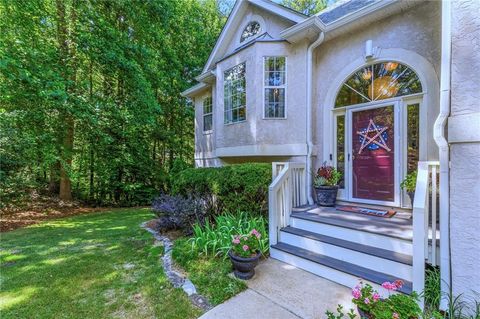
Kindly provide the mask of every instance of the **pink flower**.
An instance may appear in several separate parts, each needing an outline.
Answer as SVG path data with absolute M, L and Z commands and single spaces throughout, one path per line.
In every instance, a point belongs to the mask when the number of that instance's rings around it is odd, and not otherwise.
M 254 229 L 251 231 L 251 235 L 252 233 L 258 240 L 261 236 L 261 234 L 255 229 Z
M 239 244 L 240 244 L 240 240 L 238 238 L 234 238 L 232 241 L 232 243 L 236 245 Z
M 249 246 L 247 245 L 243 245 L 242 249 L 244 250 L 242 251 L 248 251 L 249 250 Z
M 375 302 L 379 300 L 380 299 L 380 295 L 376 292 L 374 293 L 373 293 L 372 297 Z
M 382 287 L 388 290 L 395 290 L 397 289 L 397 285 L 396 287 L 395 283 L 391 283 L 387 281 L 387 282 L 382 283 Z
M 397 289 L 399 289 L 403 287 L 403 281 L 401 280 L 395 280 L 395 282 L 393 283 Z
M 399 314 L 395 312 L 394 312 L 392 316 L 393 319 L 399 319 Z
M 356 288 L 352 290 L 352 295 L 354 299 L 359 299 L 361 297 L 361 293 L 360 288 L 359 290 L 356 286 Z
M 370 302 L 369 298 L 365 298 L 364 301 L 365 304 L 369 304 Z

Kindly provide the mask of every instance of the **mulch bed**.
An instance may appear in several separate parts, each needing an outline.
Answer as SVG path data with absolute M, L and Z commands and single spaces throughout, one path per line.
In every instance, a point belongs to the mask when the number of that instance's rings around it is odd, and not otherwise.
M 14 230 L 20 228 L 39 223 L 43 221 L 82 214 L 105 211 L 111 209 L 107 207 L 90 207 L 86 206 L 82 203 L 74 201 L 63 201 L 55 197 L 50 197 L 34 195 L 28 203 L 24 203 L 21 207 L 10 207 L 6 209 L 0 210 L 0 232 L 5 232 Z

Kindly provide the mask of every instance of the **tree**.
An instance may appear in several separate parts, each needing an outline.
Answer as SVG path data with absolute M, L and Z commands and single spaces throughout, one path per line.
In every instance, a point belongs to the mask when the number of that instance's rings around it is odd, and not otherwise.
M 324 9 L 327 5 L 327 0 L 282 0 L 282 4 L 292 9 L 302 13 L 309 16 L 315 14 Z
M 199 74 L 225 20 L 215 0 L 116 1 L 40 0 L 16 1 L 0 0 L 0 81 L 0 196 L 4 203 L 17 198 L 31 190 L 43 192 L 49 189 L 64 199 L 77 198 L 100 204 L 134 205 L 145 204 L 159 191 L 168 187 L 167 174 L 177 159 L 192 164 L 194 143 L 193 134 L 193 111 L 179 93 L 192 85 L 195 76 Z

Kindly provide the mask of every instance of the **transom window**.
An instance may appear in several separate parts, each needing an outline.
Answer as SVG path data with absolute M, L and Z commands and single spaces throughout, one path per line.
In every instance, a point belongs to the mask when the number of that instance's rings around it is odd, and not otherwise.
M 240 41 L 241 43 L 252 38 L 257 35 L 261 31 L 261 27 L 259 23 L 256 21 L 255 21 L 248 23 L 248 24 L 243 31 L 241 35 Z
M 358 70 L 346 81 L 345 81 L 338 94 L 335 103 L 335 107 L 340 107 L 386 99 L 401 96 L 413 94 L 422 92 L 422 88 L 421 83 L 417 75 L 413 70 L 406 66 L 397 62 L 390 61 L 375 64 L 364 67 Z
M 285 118 L 285 102 L 286 80 L 286 57 L 265 57 L 264 61 L 264 114 L 265 118 Z
M 246 67 L 245 63 L 246 62 L 239 64 L 224 72 L 224 123 L 226 124 L 244 121 L 246 118 L 246 90 L 245 73 Z
M 203 131 L 206 132 L 211 131 L 213 126 L 213 116 L 212 97 L 211 96 L 207 97 L 203 100 Z

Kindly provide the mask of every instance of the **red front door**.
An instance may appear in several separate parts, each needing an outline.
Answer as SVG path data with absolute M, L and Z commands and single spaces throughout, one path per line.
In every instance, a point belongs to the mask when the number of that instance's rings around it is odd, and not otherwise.
M 352 141 L 352 148 L 351 152 L 353 169 L 352 182 L 352 198 L 363 199 L 378 201 L 393 202 L 395 199 L 395 168 L 394 117 L 394 105 L 389 105 L 371 109 L 356 111 L 352 111 L 351 121 L 352 125 L 351 135 Z

